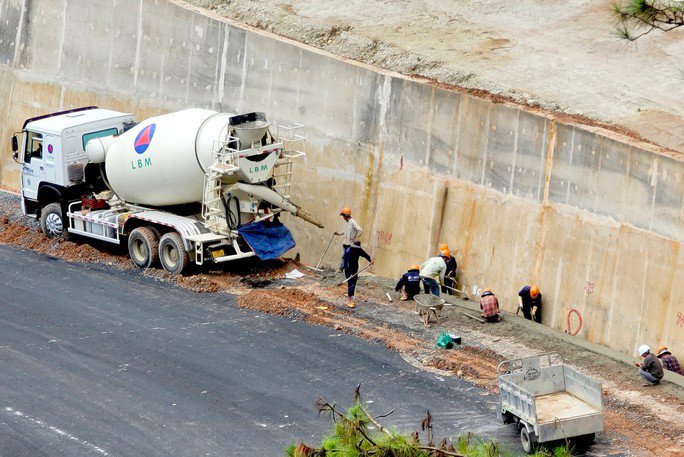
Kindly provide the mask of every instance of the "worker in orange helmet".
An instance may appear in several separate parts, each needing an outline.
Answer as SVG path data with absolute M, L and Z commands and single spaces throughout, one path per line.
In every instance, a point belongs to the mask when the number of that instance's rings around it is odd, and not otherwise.
M 343 250 L 341 262 L 339 269 L 339 271 L 343 271 L 344 267 L 344 259 L 345 253 L 349 247 L 358 242 L 358 246 L 360 247 L 360 238 L 363 231 L 359 224 L 352 218 L 352 213 L 350 207 L 345 207 L 341 210 L 340 215 L 345 222 L 345 225 L 342 232 L 335 231 L 333 236 L 343 236 Z
M 539 323 L 541 323 L 541 303 L 542 295 L 537 285 L 526 285 L 518 292 L 519 307 L 523 312 L 526 319 Z
M 457 263 L 454 256 L 452 255 L 447 243 L 443 243 L 439 246 L 440 252 L 445 251 L 449 252 L 449 257 L 445 258 L 446 268 L 445 272 L 444 283 L 441 288 L 442 293 L 452 295 L 454 295 L 455 281 L 456 277 Z

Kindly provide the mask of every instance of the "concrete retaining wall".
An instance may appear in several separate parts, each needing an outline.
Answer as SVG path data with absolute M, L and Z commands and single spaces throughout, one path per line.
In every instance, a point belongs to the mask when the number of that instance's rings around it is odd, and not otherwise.
M 492 287 L 506 309 L 516 310 L 516 291 L 527 282 L 539 283 L 544 295 L 544 324 L 565 329 L 567 312 L 575 307 L 585 320 L 580 336 L 633 355 L 638 344 L 666 342 L 675 353 L 684 354 L 684 253 L 679 249 L 684 231 L 684 163 L 594 129 L 560 123 L 551 118 L 444 89 L 334 57 L 240 27 L 176 3 L 159 0 L 3 0 L 0 5 L 0 135 L 7 140 L 26 118 L 37 114 L 90 104 L 136 113 L 138 118 L 192 106 L 235 112 L 259 110 L 278 120 L 303 122 L 307 127 L 309 154 L 296 171 L 295 199 L 328 224 L 323 232 L 300 221 L 289 220 L 304 261 L 316 262 L 332 230 L 341 226 L 337 208 L 350 205 L 365 231 L 364 241 L 376 258 L 375 273 L 391 278 L 436 252 L 438 242 L 448 241 L 460 265 L 459 283 L 474 297 L 482 287 Z M 17 188 L 19 170 L 5 147 L 0 162 L 0 183 Z M 331 265 L 337 263 L 337 250 L 324 259 Z

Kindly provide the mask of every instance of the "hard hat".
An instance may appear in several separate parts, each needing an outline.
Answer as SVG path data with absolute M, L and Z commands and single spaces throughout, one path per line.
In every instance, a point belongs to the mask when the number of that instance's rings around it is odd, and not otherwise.
M 534 298 L 538 297 L 540 292 L 538 287 L 535 285 L 534 285 L 530 287 L 530 295 L 533 299 Z
M 340 215 L 352 216 L 351 215 L 351 209 L 349 207 L 345 207 L 341 210 Z
M 643 355 L 644 354 L 650 352 L 650 348 L 648 345 L 644 344 L 642 344 L 638 349 L 639 355 Z
M 492 290 L 488 288 L 485 288 L 482 292 L 481 296 L 483 296 L 488 293 L 491 294 L 493 294 Z
M 441 249 L 440 253 L 441 253 L 442 256 L 449 258 L 451 255 L 449 249 Z
M 416 264 L 415 264 L 411 266 L 410 265 L 409 270 L 419 270 L 420 268 L 420 266 Z
M 666 346 L 664 345 L 662 345 L 658 347 L 657 351 L 657 355 L 661 355 L 669 352 Z
M 449 248 L 448 244 L 446 243 L 441 243 L 439 247 L 440 251 L 445 249 L 448 250 Z

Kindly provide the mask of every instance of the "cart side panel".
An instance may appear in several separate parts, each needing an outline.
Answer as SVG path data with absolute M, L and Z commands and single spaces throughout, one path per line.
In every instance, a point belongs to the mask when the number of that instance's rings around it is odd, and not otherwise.
M 604 427 L 604 417 L 602 413 L 591 414 L 593 415 L 579 416 L 574 418 L 555 421 L 538 425 L 537 435 L 540 443 L 585 435 L 602 432 Z
M 565 381 L 565 390 L 569 393 L 582 400 L 595 408 L 599 411 L 603 411 L 603 401 L 602 397 L 603 393 L 601 384 L 587 376 L 567 366 L 563 366 L 563 370 Z
M 522 389 L 515 383 L 511 381 L 505 376 L 499 376 L 499 386 L 502 412 L 508 412 L 529 423 L 534 426 L 536 431 L 536 408 L 534 398 L 532 394 Z

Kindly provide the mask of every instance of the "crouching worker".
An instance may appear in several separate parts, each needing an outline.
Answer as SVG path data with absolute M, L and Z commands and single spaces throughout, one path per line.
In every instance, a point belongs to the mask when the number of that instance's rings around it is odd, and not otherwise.
M 412 300 L 414 296 L 420 293 L 421 278 L 419 274 L 420 266 L 416 265 L 412 265 L 407 272 L 402 275 L 395 288 L 396 292 L 401 290 L 402 294 L 401 300 Z
M 355 308 L 354 297 L 356 284 L 358 279 L 359 265 L 359 258 L 362 257 L 366 259 L 370 264 L 374 264 L 370 256 L 361 246 L 360 241 L 354 241 L 349 247 L 345 249 L 343 259 L 343 269 L 347 283 L 347 306 L 350 308 Z
M 662 364 L 655 354 L 651 353 L 649 345 L 642 344 L 638 349 L 640 354 L 644 359 L 643 363 L 634 363 L 635 366 L 640 368 L 639 371 L 639 375 L 646 381 L 642 386 L 653 386 L 659 384 L 664 375 Z
M 481 298 L 480 308 L 482 309 L 482 317 L 488 322 L 498 322 L 501 320 L 498 300 L 495 296 L 490 289 L 484 289 Z
M 673 355 L 671 353 L 666 346 L 662 345 L 657 349 L 657 356 L 660 360 L 662 364 L 664 369 L 678 374 L 684 376 L 684 370 L 681 366 L 677 358 Z
M 525 319 L 532 320 L 537 323 L 541 323 L 541 302 L 542 296 L 537 285 L 526 285 L 518 292 L 519 306 L 522 309 Z

